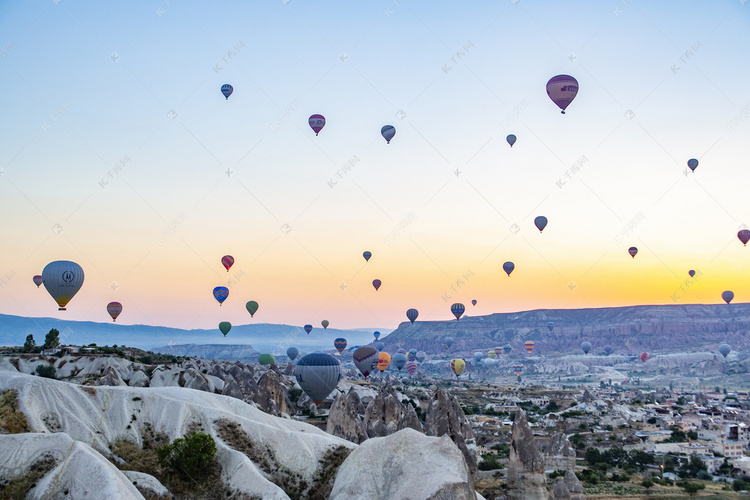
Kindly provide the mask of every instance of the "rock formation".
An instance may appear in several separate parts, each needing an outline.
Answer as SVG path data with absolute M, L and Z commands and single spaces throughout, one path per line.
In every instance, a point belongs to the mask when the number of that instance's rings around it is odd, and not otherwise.
M 512 431 L 507 477 L 507 492 L 506 497 L 510 500 L 547 500 L 546 481 L 543 456 L 537 447 L 524 411 L 519 409 L 516 413 Z
M 97 381 L 97 385 L 104 386 L 121 386 L 126 385 L 120 377 L 116 370 L 110 366 L 106 370 L 101 378 Z
M 457 399 L 446 392 L 442 388 L 438 388 L 433 396 L 432 400 L 426 412 L 424 428 L 425 434 L 429 436 L 441 436 L 446 435 L 451 438 L 463 454 L 472 476 L 476 472 L 477 466 L 476 455 L 474 451 L 469 449 L 469 445 L 474 445 L 474 436 L 464 413 Z
M 570 500 L 583 500 L 585 499 L 583 486 L 578 478 L 572 469 L 568 469 L 564 477 L 564 480 L 567 488 L 570 493 Z
M 368 438 L 364 419 L 361 415 L 363 411 L 363 406 L 357 393 L 354 389 L 354 387 L 350 387 L 348 393 L 339 395 L 334 402 L 330 410 L 327 422 L 326 432 L 345 439 L 360 444 Z
M 291 402 L 288 401 L 287 390 L 286 386 L 281 382 L 281 378 L 274 370 L 268 369 L 259 379 L 257 385 L 257 390 L 251 399 L 263 410 L 274 415 L 278 416 L 282 413 L 290 413 Z
M 368 405 L 365 411 L 364 423 L 368 437 L 382 437 L 392 434 L 398 430 L 398 426 L 404 415 L 405 409 L 403 405 L 399 400 L 393 388 L 390 384 L 384 384 L 381 388 L 376 396 Z
M 570 469 L 574 469 L 576 464 L 576 454 L 575 450 L 563 432 L 553 434 L 543 447 L 543 454 L 544 466 L 546 470 L 559 470 L 566 471 Z

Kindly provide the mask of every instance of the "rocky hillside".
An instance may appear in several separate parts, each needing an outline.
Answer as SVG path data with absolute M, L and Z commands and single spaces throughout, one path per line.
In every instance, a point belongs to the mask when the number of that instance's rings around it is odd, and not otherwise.
M 510 345 L 516 354 L 522 352 L 524 341 L 531 340 L 536 343 L 534 354 L 548 356 L 552 355 L 579 352 L 581 342 L 587 341 L 592 343 L 592 354 L 602 353 L 606 345 L 613 346 L 615 354 L 662 353 L 672 352 L 679 347 L 679 351 L 708 350 L 715 353 L 722 342 L 729 343 L 735 351 L 750 348 L 750 304 L 717 304 L 713 305 L 668 305 L 607 308 L 538 310 L 473 317 L 462 317 L 459 321 L 405 322 L 384 339 L 387 351 L 393 354 L 399 347 L 414 348 L 431 353 L 452 352 L 465 354 L 475 350 L 484 350 L 499 346 Z M 448 335 L 455 340 L 448 352 L 444 346 L 444 340 Z M 550 322 L 555 324 L 551 332 L 547 326 Z

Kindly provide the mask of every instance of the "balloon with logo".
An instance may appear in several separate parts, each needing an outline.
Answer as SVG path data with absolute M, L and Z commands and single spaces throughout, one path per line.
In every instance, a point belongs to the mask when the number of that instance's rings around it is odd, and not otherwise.
M 221 86 L 221 92 L 225 97 L 228 101 L 228 97 L 233 93 L 233 89 L 232 85 L 228 84 L 225 84 Z
M 592 343 L 586 341 L 581 343 L 581 346 L 580 346 L 584 353 L 584 354 L 588 354 L 592 347 Z
M 389 365 L 391 361 L 391 357 L 389 353 L 385 352 L 380 352 L 379 354 L 379 358 L 377 366 L 379 370 L 381 373 L 386 370 Z
M 417 363 L 413 361 L 410 361 L 406 363 L 405 368 L 411 377 L 412 376 L 417 372 L 418 367 Z
M 372 255 L 373 254 L 369 251 L 364 251 L 363 254 L 364 259 L 368 262 Z
M 734 293 L 731 291 L 724 291 L 721 296 L 724 301 L 728 304 L 732 301 L 734 297 Z
M 721 355 L 725 358 L 726 358 L 731 351 L 731 347 L 728 344 L 724 343 L 719 346 L 719 351 Z
M 532 354 L 531 353 L 535 346 L 535 343 L 532 341 L 526 341 L 524 344 L 524 348 L 526 349 L 528 354 Z
M 343 338 L 336 338 L 334 341 L 334 346 L 338 351 L 341 354 L 346 347 L 347 345 L 347 340 Z
M 313 328 L 312 325 L 308 324 L 307 324 L 305 326 L 304 324 L 304 329 L 308 335 L 309 335 Z
M 385 346 L 384 342 L 380 341 L 378 341 L 375 345 L 378 351 L 382 351 L 383 350 Z
M 315 114 L 310 116 L 308 121 L 310 126 L 317 136 L 324 126 L 325 126 L 326 120 L 324 116 L 319 114 Z
M 426 353 L 423 351 L 418 351 L 416 355 L 416 358 L 419 363 L 423 362 L 426 358 Z
M 465 310 L 465 306 L 463 304 L 459 303 L 454 303 L 451 307 L 451 311 L 456 318 L 457 321 L 461 317 Z
M 234 262 L 234 258 L 230 255 L 226 255 L 222 257 L 221 261 L 222 265 L 226 268 L 227 272 L 229 272 L 229 270 L 232 266 Z
M 515 267 L 514 263 L 509 261 L 503 264 L 503 269 L 507 274 L 509 278 L 510 275 L 513 271 Z
M 227 298 L 229 294 L 229 291 L 227 287 L 220 286 L 213 289 L 213 294 L 214 298 L 218 301 L 221 306 Z
M 323 402 L 328 395 L 334 390 L 341 378 L 341 365 L 335 357 L 329 354 L 320 352 L 315 352 L 302 357 L 295 367 L 295 377 L 302 390 L 318 405 Z
M 259 356 L 259 363 L 264 366 L 266 366 L 274 363 L 275 359 L 273 355 L 272 354 L 264 353 Z
M 330 324 L 328 320 L 323 320 L 322 319 L 321 324 L 325 330 L 329 325 Z
M 387 142 L 387 144 L 389 144 L 391 139 L 395 136 L 396 130 L 394 126 L 390 125 L 386 125 L 381 128 L 381 134 Z
M 55 261 L 46 265 L 42 273 L 43 284 L 48 292 L 57 303 L 61 311 L 66 310 L 66 306 L 69 302 L 77 293 L 80 289 L 84 281 L 84 272 L 80 265 L 71 261 Z
M 418 310 L 413 308 L 408 310 L 407 309 L 406 315 L 409 320 L 413 324 L 417 318 L 419 314 Z
M 377 279 L 373 280 L 372 284 L 376 291 L 380 288 L 382 284 L 381 280 Z
M 370 346 L 360 346 L 353 353 L 353 358 L 355 366 L 360 370 L 365 379 L 371 374 L 379 359 L 379 352 L 374 348 Z
M 456 376 L 458 378 L 465 369 L 465 361 L 459 358 L 455 358 L 450 363 L 450 367 L 453 372 Z
M 394 365 L 399 372 L 406 364 L 408 360 L 406 354 L 400 352 L 393 355 L 392 359 L 392 363 L 393 361 Z
M 109 302 L 106 308 L 108 313 L 112 318 L 115 323 L 117 318 L 123 310 L 123 305 L 119 302 Z
M 286 352 L 288 358 L 292 361 L 294 361 L 299 354 L 298 348 L 294 347 L 289 347 Z
M 564 114 L 566 109 L 575 98 L 579 88 L 577 80 L 573 77 L 568 75 L 558 75 L 553 77 L 547 82 L 546 89 L 548 95 L 553 102 L 561 109 L 561 113 Z
M 628 252 L 631 256 L 633 258 L 635 257 L 638 252 L 638 251 L 637 247 L 630 247 L 628 250 Z
M 42 275 L 37 275 L 33 276 L 33 283 L 39 288 L 43 281 Z
M 690 168 L 693 173 L 697 167 L 699 163 L 699 161 L 698 160 L 693 158 L 694 159 L 689 159 L 687 163 L 688 167 Z
M 246 304 L 246 308 L 247 310 L 251 315 L 252 318 L 257 311 L 258 311 L 259 307 L 259 306 L 258 302 L 254 301 L 248 301 Z
M 639 356 L 640 360 L 644 363 L 649 359 L 649 354 L 646 352 L 642 352 Z
M 544 216 L 539 216 L 534 219 L 534 223 L 537 228 L 540 232 L 541 233 L 546 226 L 548 222 L 547 218 Z
M 750 230 L 748 229 L 741 229 L 737 234 L 737 236 L 743 244 L 745 247 L 750 239 Z
M 517 139 L 517 137 L 513 134 L 509 134 L 506 138 L 506 140 L 511 147 L 514 145 Z

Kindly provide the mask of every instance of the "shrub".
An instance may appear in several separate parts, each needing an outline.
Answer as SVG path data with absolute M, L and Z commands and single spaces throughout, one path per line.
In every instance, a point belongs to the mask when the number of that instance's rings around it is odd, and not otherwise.
M 202 469 L 206 467 L 217 451 L 216 445 L 214 440 L 209 434 L 193 432 L 182 438 L 176 439 L 173 443 L 162 446 L 157 451 L 157 455 L 160 463 L 164 466 L 192 477 Z
M 56 369 L 51 365 L 38 365 L 35 370 L 37 374 L 41 377 L 54 379 L 56 374 Z

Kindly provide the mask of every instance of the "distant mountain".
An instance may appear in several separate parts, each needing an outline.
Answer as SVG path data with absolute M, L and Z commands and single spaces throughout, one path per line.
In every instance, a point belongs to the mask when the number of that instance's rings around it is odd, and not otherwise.
M 267 324 L 235 325 L 225 338 L 217 329 L 206 330 L 202 329 L 185 330 L 167 327 L 63 320 L 52 318 L 32 318 L 0 314 L 0 345 L 9 346 L 19 346 L 24 344 L 27 335 L 32 334 L 37 344 L 42 344 L 46 335 L 53 327 L 60 331 L 60 339 L 63 344 L 84 345 L 92 343 L 99 345 L 124 345 L 146 349 L 162 346 L 171 346 L 191 344 L 241 345 L 262 352 L 285 353 L 288 347 L 295 346 L 302 351 L 327 350 L 333 349 L 333 340 L 338 337 L 346 338 L 350 346 L 367 344 L 373 341 L 373 330 L 357 329 L 347 330 L 315 328 L 309 335 L 301 327 L 285 325 Z M 387 335 L 388 331 L 382 331 L 383 335 Z
M 157 353 L 167 354 L 176 356 L 195 357 L 206 359 L 226 360 L 250 362 L 257 362 L 258 357 L 261 353 L 255 349 L 251 345 L 229 344 L 178 344 L 153 347 L 150 350 Z
M 486 351 L 495 347 L 510 345 L 514 354 L 524 353 L 523 342 L 530 340 L 536 343 L 533 353 L 547 356 L 557 354 L 581 353 L 580 344 L 584 341 L 592 342 L 591 354 L 602 353 L 605 346 L 610 344 L 616 354 L 663 353 L 702 350 L 717 351 L 720 344 L 726 342 L 735 350 L 750 349 L 750 303 L 707 305 L 661 305 L 579 309 L 549 309 L 471 317 L 463 316 L 461 320 L 403 323 L 385 339 L 385 350 L 392 353 L 399 348 L 414 348 L 432 353 L 459 353 L 464 355 L 476 350 Z M 449 350 L 444 347 L 444 339 L 449 336 L 455 340 Z M 551 332 L 548 326 L 549 322 L 555 323 Z

